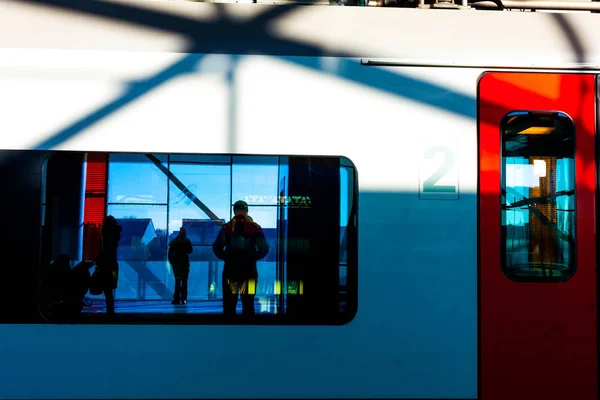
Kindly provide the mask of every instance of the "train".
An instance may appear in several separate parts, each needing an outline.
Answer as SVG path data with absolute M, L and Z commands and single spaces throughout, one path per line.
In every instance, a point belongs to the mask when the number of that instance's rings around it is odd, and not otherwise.
M 36 0 L 0 1 L 0 181 L 3 275 L 0 308 L 0 398 L 400 398 L 400 399 L 597 400 L 599 387 L 597 213 L 600 132 L 600 21 L 594 12 L 569 12 L 569 4 L 557 3 L 558 12 L 519 12 L 519 8 L 550 8 L 549 2 L 515 2 L 511 10 L 501 0 L 482 9 L 472 1 L 452 7 L 444 2 L 412 7 L 222 4 L 209 2 Z M 39 301 L 39 274 L 45 252 L 59 241 L 75 243 L 73 259 L 85 260 L 84 223 L 119 212 L 124 225 L 135 204 L 150 208 L 140 182 L 150 182 L 154 207 L 166 209 L 164 234 L 168 238 L 176 225 L 228 220 L 231 202 L 245 197 L 258 223 L 259 198 L 273 207 L 272 275 L 264 293 L 275 296 L 277 314 L 266 309 L 254 322 L 223 323 L 217 315 L 145 314 L 140 317 L 134 309 L 115 321 L 58 322 L 44 316 Z M 234 183 L 235 165 L 273 165 L 275 187 L 264 200 L 261 193 L 229 194 L 233 183 L 211 190 L 223 194 L 222 213 L 194 193 L 177 163 L 218 164 L 228 180 Z M 122 197 L 110 193 L 116 169 L 138 171 L 138 161 L 155 167 L 156 175 L 121 182 Z M 284 227 L 307 239 L 301 250 L 287 248 Z M 45 221 L 70 218 L 70 230 L 44 231 Z M 175 200 L 205 213 L 176 217 Z M 50 205 L 73 194 L 72 204 L 55 213 Z M 108 194 L 90 187 L 93 178 L 108 180 Z M 597 4 L 573 2 L 570 8 L 594 10 Z M 342 283 L 340 246 L 345 245 L 345 281 Z M 212 282 L 203 283 L 209 300 Z

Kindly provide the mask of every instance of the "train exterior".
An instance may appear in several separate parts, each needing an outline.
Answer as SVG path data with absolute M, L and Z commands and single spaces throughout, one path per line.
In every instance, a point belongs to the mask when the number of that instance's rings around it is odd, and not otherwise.
M 459 11 L 356 7 L 322 7 L 127 1 L 52 1 L 0 1 L 0 147 L 3 151 L 3 182 L 27 168 L 29 180 L 19 181 L 18 188 L 2 186 L 4 281 L 0 351 L 0 398 L 338 398 L 590 400 L 598 398 L 597 188 L 600 51 L 599 16 L 585 13 L 533 13 L 463 10 Z M 352 319 L 343 324 L 279 325 L 163 324 L 58 324 L 9 319 L 35 291 L 40 213 L 33 210 L 41 191 L 38 164 L 14 161 L 32 151 L 54 151 L 293 156 L 338 156 L 350 159 L 358 177 L 358 307 Z

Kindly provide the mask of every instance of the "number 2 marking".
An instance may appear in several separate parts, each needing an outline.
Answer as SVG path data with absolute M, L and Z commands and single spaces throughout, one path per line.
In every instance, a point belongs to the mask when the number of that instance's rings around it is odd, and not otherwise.
M 456 185 L 442 185 L 436 186 L 436 183 L 446 175 L 450 171 L 454 164 L 455 160 L 455 156 L 449 148 L 444 146 L 435 146 L 428 149 L 424 155 L 426 159 L 432 159 L 434 155 L 440 153 L 444 154 L 444 161 L 440 167 L 428 178 L 423 183 L 423 193 L 456 193 Z

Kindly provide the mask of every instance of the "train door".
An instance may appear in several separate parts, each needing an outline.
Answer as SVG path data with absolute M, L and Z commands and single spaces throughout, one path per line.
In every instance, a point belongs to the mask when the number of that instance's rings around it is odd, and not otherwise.
M 598 398 L 597 304 L 595 204 L 596 186 L 595 121 L 595 76 L 579 74 L 512 73 L 487 73 L 480 79 L 478 92 L 479 123 L 479 342 L 480 398 L 484 400 L 503 399 L 590 400 Z

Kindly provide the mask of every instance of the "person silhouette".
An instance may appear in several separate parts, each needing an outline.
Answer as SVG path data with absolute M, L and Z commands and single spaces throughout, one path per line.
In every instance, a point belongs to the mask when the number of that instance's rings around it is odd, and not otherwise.
M 223 302 L 223 313 L 228 316 L 235 315 L 238 297 L 242 297 L 242 315 L 250 316 L 255 314 L 254 301 L 258 278 L 257 261 L 262 259 L 269 253 L 269 247 L 262 229 L 248 214 L 248 204 L 241 200 L 233 205 L 234 218 L 222 227 L 213 245 L 213 252 L 217 258 L 225 261 L 222 278 Z
M 181 226 L 178 236 L 174 238 L 169 246 L 168 259 L 172 266 L 175 279 L 175 283 L 174 296 L 172 304 L 187 304 L 188 285 L 188 281 L 190 270 L 190 265 L 189 256 L 193 251 L 191 242 L 187 236 L 187 230 Z
M 115 294 L 118 284 L 119 265 L 117 259 L 117 251 L 120 238 L 121 228 L 114 217 L 109 215 L 104 218 L 101 229 L 101 248 L 100 253 L 95 262 L 98 276 L 101 283 L 101 288 L 106 301 L 107 314 L 112 316 L 115 312 L 114 304 Z

